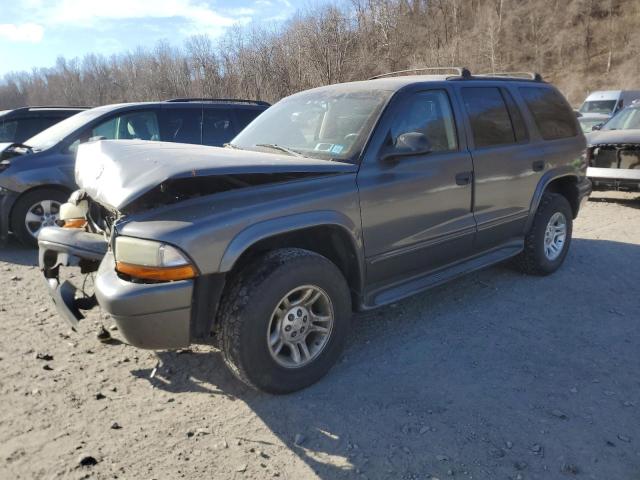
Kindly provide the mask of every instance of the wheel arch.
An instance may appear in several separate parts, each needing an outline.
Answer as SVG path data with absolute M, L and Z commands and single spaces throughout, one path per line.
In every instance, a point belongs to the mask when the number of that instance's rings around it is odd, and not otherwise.
M 54 190 L 71 195 L 72 191 L 71 189 L 63 185 L 59 184 L 45 184 L 41 185 L 34 186 L 20 193 L 15 199 L 11 207 L 8 218 L 10 223 L 13 221 L 13 217 L 14 211 L 19 202 L 27 195 L 37 191 L 44 190 Z
M 525 231 L 529 230 L 543 195 L 548 192 L 560 194 L 566 198 L 571 207 L 574 220 L 578 213 L 580 205 L 580 196 L 578 184 L 579 180 L 577 175 L 573 174 L 555 175 L 549 174 L 542 178 L 537 187 L 533 197 L 529 215 L 527 222 Z
M 240 232 L 230 243 L 221 259 L 219 271 L 226 273 L 236 271 L 256 256 L 267 251 L 279 248 L 300 248 L 315 252 L 331 260 L 342 272 L 352 292 L 352 296 L 361 294 L 364 280 L 364 269 L 363 248 L 359 228 L 347 217 L 337 212 L 315 212 L 310 216 L 305 214 L 279 218 L 255 224 Z

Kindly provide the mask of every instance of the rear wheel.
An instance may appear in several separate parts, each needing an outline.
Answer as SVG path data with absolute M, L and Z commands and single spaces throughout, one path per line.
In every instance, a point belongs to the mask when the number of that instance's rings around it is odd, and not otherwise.
M 339 269 L 325 257 L 303 249 L 279 249 L 262 256 L 235 275 L 223 297 L 220 310 L 221 334 L 220 346 L 226 363 L 238 378 L 252 387 L 273 393 L 287 393 L 301 389 L 319 380 L 334 364 L 342 350 L 350 322 L 351 306 L 349 288 Z
M 531 227 L 525 238 L 525 244 L 523 252 L 514 259 L 516 264 L 524 273 L 538 275 L 547 275 L 554 272 L 562 265 L 570 247 L 572 235 L 572 209 L 566 198 L 559 194 L 545 193 L 542 198 Z
M 14 234 L 21 243 L 32 246 L 37 246 L 37 236 L 41 229 L 47 226 L 57 226 L 56 222 L 59 217 L 60 206 L 67 201 L 69 194 L 59 190 L 48 188 L 43 188 L 32 191 L 25 194 L 18 198 L 13 208 L 11 216 L 11 227 Z

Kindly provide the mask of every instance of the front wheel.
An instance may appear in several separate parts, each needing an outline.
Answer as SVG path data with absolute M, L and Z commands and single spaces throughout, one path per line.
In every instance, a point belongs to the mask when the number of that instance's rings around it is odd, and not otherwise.
M 41 229 L 47 226 L 57 226 L 57 221 L 59 217 L 60 206 L 67 201 L 69 194 L 60 190 L 49 188 L 40 188 L 25 194 L 18 198 L 12 210 L 11 217 L 11 228 L 13 233 L 22 244 L 37 247 L 37 237 Z
M 226 363 L 236 376 L 252 387 L 272 393 L 287 393 L 301 389 L 319 380 L 334 364 L 342 350 L 349 327 L 351 308 L 349 288 L 341 272 L 330 260 L 313 252 L 293 248 L 275 250 L 257 259 L 234 276 L 222 300 L 220 309 L 221 337 L 220 345 Z
M 563 195 L 551 193 L 545 193 L 542 198 L 531 227 L 525 238 L 524 250 L 515 259 L 515 263 L 524 273 L 536 275 L 547 275 L 553 273 L 562 265 L 570 247 L 572 235 L 572 225 L 573 213 L 570 204 Z

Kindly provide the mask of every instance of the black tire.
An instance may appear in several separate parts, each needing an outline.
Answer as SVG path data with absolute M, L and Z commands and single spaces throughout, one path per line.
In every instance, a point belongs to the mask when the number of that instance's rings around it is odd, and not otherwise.
M 525 237 L 524 249 L 514 260 L 515 265 L 523 272 L 527 274 L 544 276 L 553 273 L 562 265 L 570 247 L 572 235 L 572 224 L 573 214 L 570 204 L 563 195 L 552 193 L 544 193 L 529 231 Z M 544 242 L 546 229 L 552 216 L 558 212 L 563 214 L 566 221 L 566 237 L 559 255 L 551 261 L 545 254 L 545 247 Z
M 23 244 L 28 246 L 37 247 L 37 238 L 32 235 L 25 225 L 25 219 L 29 209 L 37 203 L 47 200 L 51 200 L 60 204 L 65 203 L 69 197 L 69 193 L 57 189 L 49 188 L 38 188 L 19 197 L 12 210 L 11 217 L 11 229 L 16 238 Z
M 301 249 L 287 248 L 272 251 L 254 260 L 232 278 L 223 296 L 219 312 L 220 330 L 220 345 L 226 364 L 239 379 L 251 387 L 271 393 L 282 394 L 302 389 L 314 383 L 324 376 L 337 360 L 343 348 L 349 329 L 351 313 L 351 302 L 349 288 L 341 272 L 330 260 L 316 253 Z M 272 314 L 282 298 L 289 292 L 303 285 L 314 285 L 324 290 L 332 303 L 334 316 L 333 327 L 323 348 L 308 364 L 295 368 L 284 367 L 274 360 L 267 344 L 267 335 Z

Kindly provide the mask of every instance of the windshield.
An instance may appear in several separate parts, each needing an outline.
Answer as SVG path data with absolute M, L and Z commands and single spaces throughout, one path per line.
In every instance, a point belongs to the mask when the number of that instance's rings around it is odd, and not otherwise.
M 13 142 L 17 128 L 18 122 L 17 120 L 12 120 L 4 121 L 0 118 L 0 142 Z
M 615 100 L 600 100 L 596 101 L 588 101 L 584 102 L 579 111 L 582 113 L 588 113 L 609 114 L 613 111 L 617 101 Z
M 354 161 L 368 137 L 369 133 L 392 92 L 381 90 L 362 89 L 343 85 L 305 92 L 283 99 L 260 115 L 231 142 L 232 146 L 246 149 L 275 152 L 284 152 L 288 154 L 328 160 Z
M 589 118 L 578 118 L 583 133 L 588 133 L 592 131 L 594 126 L 596 125 L 600 125 L 604 123 L 604 119 L 595 118 L 597 119 Z
M 89 122 L 105 113 L 105 111 L 112 109 L 103 107 L 88 110 L 78 113 L 58 123 L 27 140 L 24 143 L 35 151 L 40 151 L 52 147 L 64 139 Z
M 621 111 L 608 122 L 606 124 L 601 130 L 621 130 L 640 129 L 640 108 L 628 108 Z

